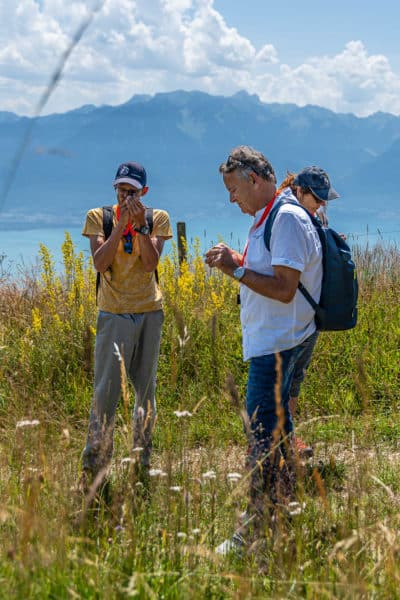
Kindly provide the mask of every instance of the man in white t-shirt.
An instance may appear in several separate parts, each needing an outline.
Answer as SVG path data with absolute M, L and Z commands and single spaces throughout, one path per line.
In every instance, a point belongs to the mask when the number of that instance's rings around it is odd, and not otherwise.
M 287 203 L 279 210 L 272 228 L 269 252 L 264 241 L 264 230 L 268 215 L 275 203 L 283 199 L 297 202 L 289 187 L 277 193 L 275 171 L 263 154 L 247 146 L 240 146 L 232 150 L 227 160 L 220 168 L 230 201 L 237 204 L 243 213 L 249 214 L 253 219 L 244 253 L 240 254 L 220 242 L 206 253 L 207 264 L 240 281 L 241 317 L 244 361 L 249 361 L 249 372 L 246 399 L 246 406 L 251 432 L 249 464 L 252 471 L 250 489 L 250 518 L 256 523 L 266 516 L 273 516 L 278 505 L 291 499 L 294 482 L 294 468 L 291 449 L 293 425 L 288 405 L 289 391 L 294 365 L 302 350 L 304 341 L 315 333 L 316 328 L 313 309 L 297 288 L 301 281 L 314 299 L 319 302 L 322 277 L 322 251 L 318 235 L 307 213 L 299 206 Z M 236 533 L 230 544 L 244 544 L 243 538 Z M 282 455 L 286 461 L 282 467 Z

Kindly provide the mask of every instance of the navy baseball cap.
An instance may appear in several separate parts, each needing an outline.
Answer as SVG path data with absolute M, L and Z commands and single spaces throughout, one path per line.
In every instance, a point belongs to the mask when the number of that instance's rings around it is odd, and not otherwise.
M 330 180 L 327 174 L 323 169 L 316 166 L 311 166 L 305 168 L 298 173 L 293 181 L 293 185 L 299 186 L 303 188 L 309 188 L 315 197 L 322 201 L 327 201 L 339 198 L 339 195 L 331 185 Z
M 143 166 L 138 163 L 134 162 L 127 162 L 119 165 L 113 184 L 114 186 L 120 183 L 127 183 L 133 186 L 138 189 L 142 189 L 146 186 L 147 178 L 146 172 Z

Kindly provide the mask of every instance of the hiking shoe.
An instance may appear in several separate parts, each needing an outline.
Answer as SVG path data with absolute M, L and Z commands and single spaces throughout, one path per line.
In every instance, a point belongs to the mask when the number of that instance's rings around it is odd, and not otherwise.
M 226 540 L 216 547 L 215 552 L 223 556 L 226 556 L 232 553 L 239 557 L 243 555 L 243 553 L 246 543 L 243 537 L 238 533 L 234 533 L 231 539 Z
M 295 449 L 297 453 L 300 458 L 310 458 L 313 456 L 314 452 L 313 453 L 313 448 L 305 443 L 300 437 L 296 436 L 294 438 L 294 443 Z

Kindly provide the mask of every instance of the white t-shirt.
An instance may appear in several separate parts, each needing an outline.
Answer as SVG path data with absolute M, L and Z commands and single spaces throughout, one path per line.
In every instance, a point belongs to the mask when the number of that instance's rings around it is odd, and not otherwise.
M 273 266 L 285 266 L 301 271 L 300 280 L 317 303 L 320 299 L 322 275 L 322 250 L 318 234 L 307 214 L 300 206 L 286 204 L 279 210 L 272 228 L 269 253 L 264 242 L 264 233 L 265 223 L 255 228 L 265 208 L 255 214 L 254 222 L 249 232 L 247 251 L 244 266 L 258 273 L 269 275 L 273 275 Z M 293 348 L 302 342 L 315 331 L 314 310 L 298 289 L 291 303 L 285 303 L 262 296 L 242 284 L 240 288 L 241 306 L 241 318 L 243 337 L 243 352 L 244 360 Z M 288 187 L 281 192 L 274 202 L 284 198 L 295 200 Z

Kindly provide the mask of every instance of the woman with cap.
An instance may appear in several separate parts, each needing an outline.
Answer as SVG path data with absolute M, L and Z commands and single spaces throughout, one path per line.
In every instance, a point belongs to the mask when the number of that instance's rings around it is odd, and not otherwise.
M 316 166 L 311 166 L 303 169 L 297 175 L 289 172 L 287 176 L 281 184 L 279 190 L 289 186 L 300 203 L 314 216 L 318 217 L 326 228 L 328 224 L 326 213 L 327 202 L 340 196 L 331 185 L 329 177 L 325 171 L 321 168 Z M 311 360 L 314 348 L 317 341 L 319 332 L 317 331 L 305 341 L 306 347 L 305 351 L 295 365 L 293 378 L 290 390 L 289 409 L 293 419 L 295 415 L 298 400 L 300 393 L 301 385 L 304 379 Z M 295 439 L 296 450 L 301 458 L 309 458 L 313 456 L 313 448 L 306 443 L 296 434 Z

